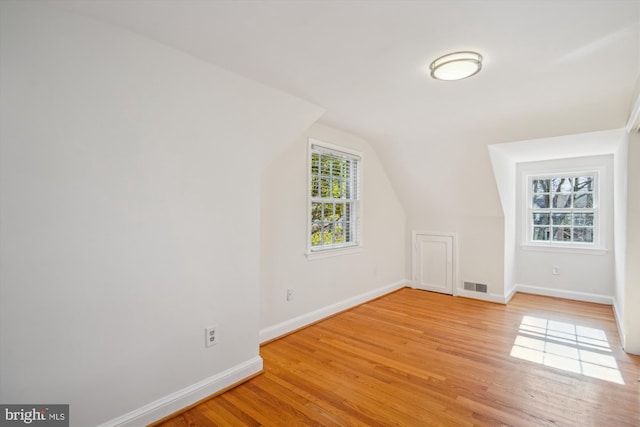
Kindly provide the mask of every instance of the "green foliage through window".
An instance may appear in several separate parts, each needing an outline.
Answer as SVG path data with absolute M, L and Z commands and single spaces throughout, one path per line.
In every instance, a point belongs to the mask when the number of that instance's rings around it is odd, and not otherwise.
M 343 246 L 357 243 L 358 227 L 357 214 L 359 159 L 354 157 L 312 148 L 311 153 L 310 185 L 311 217 L 310 241 L 312 249 L 321 249 Z

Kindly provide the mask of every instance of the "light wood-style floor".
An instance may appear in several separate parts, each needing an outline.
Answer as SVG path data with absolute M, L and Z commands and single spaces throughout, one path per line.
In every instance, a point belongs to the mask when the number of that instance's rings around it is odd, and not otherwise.
M 507 306 L 405 288 L 382 298 L 362 305 L 263 346 L 261 350 L 265 373 L 164 423 L 164 427 L 191 426 L 388 426 L 600 426 L 605 427 L 640 426 L 640 358 L 622 352 L 611 307 L 518 293 Z

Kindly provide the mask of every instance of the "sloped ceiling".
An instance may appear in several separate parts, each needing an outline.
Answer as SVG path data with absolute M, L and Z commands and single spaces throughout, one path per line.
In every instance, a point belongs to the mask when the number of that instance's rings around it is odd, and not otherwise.
M 487 148 L 490 144 L 624 127 L 630 111 L 635 84 L 640 74 L 640 0 L 550 1 L 452 0 L 438 1 L 171 1 L 147 0 L 129 1 L 49 1 L 71 11 L 129 29 L 249 78 L 313 102 L 327 110 L 323 122 L 364 136 L 376 148 L 406 209 L 418 215 L 423 211 L 458 212 L 473 203 L 477 215 L 501 215 Z M 428 64 L 439 55 L 458 50 L 476 50 L 485 57 L 483 72 L 472 78 L 457 82 L 439 82 L 428 77 Z M 467 191 L 469 177 L 479 184 L 474 191 Z

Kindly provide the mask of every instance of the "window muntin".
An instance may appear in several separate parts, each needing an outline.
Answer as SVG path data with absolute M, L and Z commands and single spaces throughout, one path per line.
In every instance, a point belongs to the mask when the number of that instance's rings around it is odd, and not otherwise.
M 355 246 L 360 245 L 360 180 L 361 156 L 355 152 L 315 141 L 310 144 L 309 173 L 309 210 L 310 218 L 308 240 L 308 247 L 310 252 Z
M 597 181 L 598 175 L 595 171 L 589 173 L 553 175 L 529 177 L 528 183 L 528 239 L 531 244 L 581 246 L 595 246 L 597 239 L 598 212 L 597 205 Z

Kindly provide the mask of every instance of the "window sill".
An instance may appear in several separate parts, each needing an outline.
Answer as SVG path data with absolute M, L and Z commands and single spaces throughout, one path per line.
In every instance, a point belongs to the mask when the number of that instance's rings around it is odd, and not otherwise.
M 525 251 L 553 252 L 558 253 L 580 254 L 589 255 L 605 255 L 608 253 L 608 249 L 604 248 L 591 247 L 593 248 L 583 247 L 562 246 L 548 245 L 522 244 L 521 249 Z
M 308 260 L 313 260 L 345 255 L 362 252 L 364 248 L 362 244 L 361 245 L 344 247 L 340 248 L 327 249 L 314 251 L 307 251 L 306 254 Z

